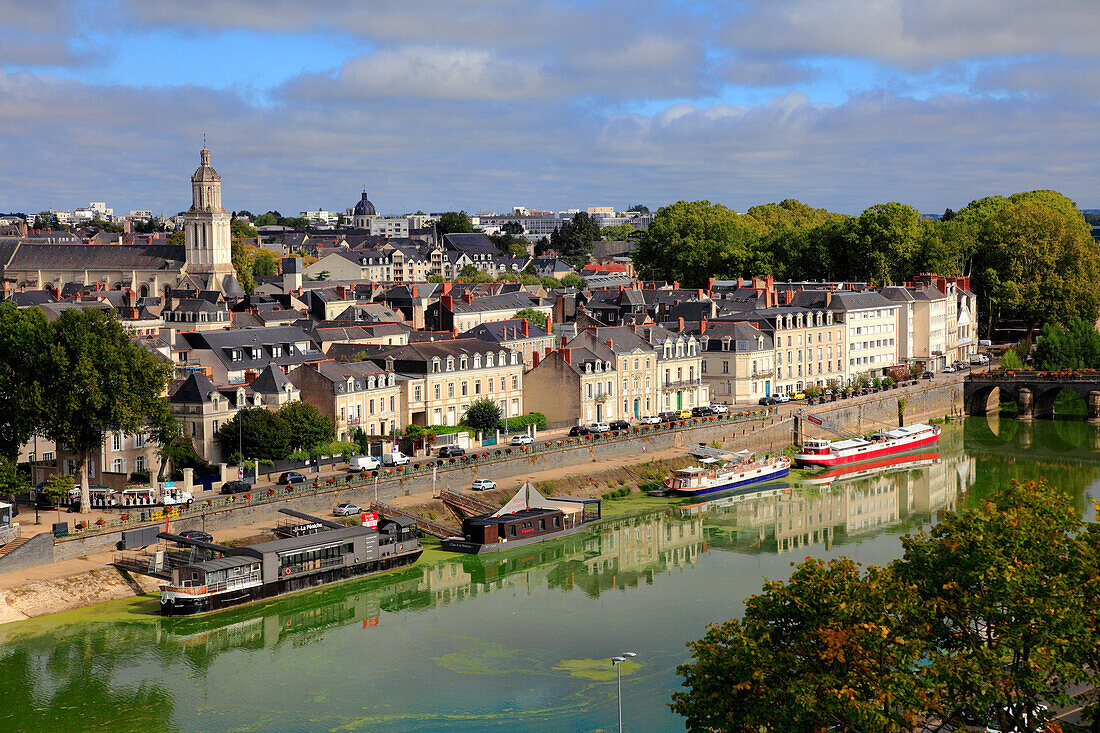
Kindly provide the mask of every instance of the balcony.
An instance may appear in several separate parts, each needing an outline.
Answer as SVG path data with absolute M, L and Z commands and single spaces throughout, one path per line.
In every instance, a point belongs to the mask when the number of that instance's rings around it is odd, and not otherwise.
M 356 416 L 351 416 L 346 418 L 341 418 L 341 422 L 348 425 L 358 425 L 361 419 Z
M 752 373 L 751 378 L 754 379 L 769 378 L 775 375 L 774 368 L 773 370 L 761 371 L 756 371 Z
M 663 390 L 669 390 L 669 391 L 685 389 L 701 386 L 702 380 L 698 378 L 688 379 L 666 382 L 659 386 Z

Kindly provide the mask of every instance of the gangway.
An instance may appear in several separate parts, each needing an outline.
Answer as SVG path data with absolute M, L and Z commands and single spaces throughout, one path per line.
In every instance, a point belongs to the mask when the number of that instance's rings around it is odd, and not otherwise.
M 371 511 L 375 512 L 385 517 L 402 517 L 412 520 L 419 530 L 436 537 L 442 539 L 461 535 L 461 530 L 421 516 L 413 512 L 380 502 L 373 502 L 370 506 Z
M 445 489 L 440 492 L 439 497 L 443 503 L 462 516 L 474 516 L 495 513 L 500 506 L 474 496 L 461 492 Z

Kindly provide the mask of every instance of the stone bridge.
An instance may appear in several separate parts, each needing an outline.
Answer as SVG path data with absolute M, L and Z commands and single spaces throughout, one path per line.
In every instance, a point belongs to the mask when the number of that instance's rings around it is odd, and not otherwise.
M 992 371 L 984 373 L 973 373 L 966 378 L 964 386 L 964 410 L 967 415 L 982 416 L 998 412 L 1000 402 L 1011 400 L 1017 404 L 1019 419 L 1052 418 L 1055 413 L 1054 405 L 1059 394 L 1065 390 L 1079 394 L 1088 406 L 1088 420 L 1100 420 L 1100 372 L 1091 371 L 1071 372 Z

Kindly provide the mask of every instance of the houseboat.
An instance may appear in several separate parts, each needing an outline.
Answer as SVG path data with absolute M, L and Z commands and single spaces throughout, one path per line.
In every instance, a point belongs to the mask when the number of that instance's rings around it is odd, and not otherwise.
M 163 532 L 157 536 L 165 540 L 206 550 L 221 557 L 172 567 L 170 582 L 161 586 L 160 609 L 162 614 L 172 616 L 203 613 L 412 564 L 424 552 L 412 523 L 403 520 L 381 519 L 376 529 L 361 525 L 348 527 L 316 517 L 308 517 L 309 521 L 323 525 L 325 530 L 288 538 L 234 548 Z
M 692 450 L 693 455 L 699 457 L 701 465 L 677 470 L 664 482 L 670 494 L 682 496 L 699 496 L 730 491 L 781 478 L 789 474 L 791 467 L 790 458 L 785 455 L 757 457 L 746 451 L 734 453 L 700 446 Z
M 565 496 L 545 497 L 526 481 L 518 493 L 496 512 L 468 517 L 462 520 L 462 535 L 443 538 L 441 544 L 445 550 L 475 554 L 499 551 L 576 533 L 585 529 L 601 516 L 600 499 Z
M 938 452 L 921 452 L 921 453 L 901 455 L 855 464 L 841 466 L 803 477 L 803 483 L 820 487 L 828 487 L 834 483 L 898 472 L 929 466 L 939 462 L 940 456 Z
M 828 467 L 880 458 L 889 455 L 914 450 L 925 446 L 935 444 L 939 439 L 941 429 L 937 426 L 922 424 L 915 424 L 865 436 L 835 441 L 820 439 L 807 439 L 793 459 L 801 467 Z

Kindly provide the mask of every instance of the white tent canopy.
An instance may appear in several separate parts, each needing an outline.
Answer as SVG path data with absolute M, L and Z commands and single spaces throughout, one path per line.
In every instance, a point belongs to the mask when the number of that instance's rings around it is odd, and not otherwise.
M 560 509 L 538 492 L 530 482 L 525 482 L 518 493 L 508 502 L 491 516 L 495 518 L 529 509 L 538 509 L 555 510 Z

